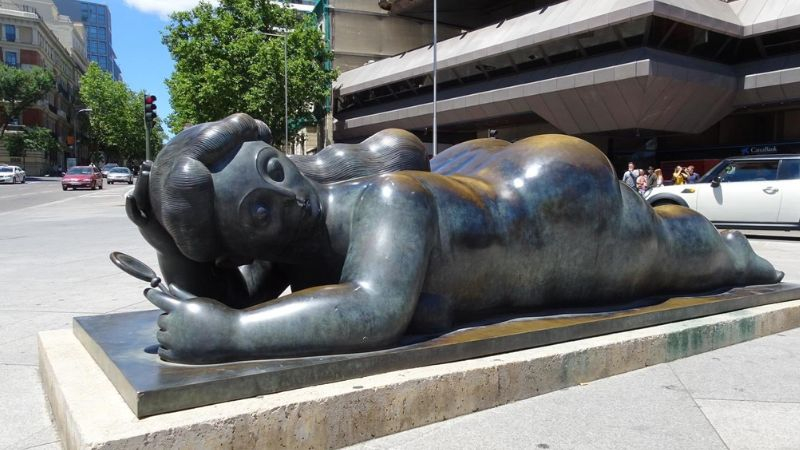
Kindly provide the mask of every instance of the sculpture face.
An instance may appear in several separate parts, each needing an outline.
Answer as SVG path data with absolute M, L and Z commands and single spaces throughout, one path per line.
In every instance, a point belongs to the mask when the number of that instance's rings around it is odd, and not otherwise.
M 282 153 L 262 142 L 247 142 L 229 159 L 218 162 L 210 167 L 214 186 L 214 198 L 217 226 L 224 246 L 230 253 L 229 258 L 233 261 L 246 261 L 257 259 L 279 260 L 296 241 L 308 236 L 320 219 L 320 205 L 316 191 L 311 182 L 302 175 L 294 164 Z

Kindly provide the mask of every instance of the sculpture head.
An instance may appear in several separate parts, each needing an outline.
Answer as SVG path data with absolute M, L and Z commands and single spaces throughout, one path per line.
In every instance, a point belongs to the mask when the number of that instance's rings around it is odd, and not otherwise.
M 237 114 L 220 121 L 186 129 L 173 139 L 157 157 L 150 175 L 150 198 L 154 215 L 172 237 L 179 249 L 186 257 L 199 262 L 228 262 L 236 265 L 245 264 L 255 259 L 280 260 L 281 255 L 316 224 L 320 216 L 319 202 L 314 184 L 304 176 L 286 156 L 265 142 L 269 137 L 269 129 L 262 123 L 244 114 Z

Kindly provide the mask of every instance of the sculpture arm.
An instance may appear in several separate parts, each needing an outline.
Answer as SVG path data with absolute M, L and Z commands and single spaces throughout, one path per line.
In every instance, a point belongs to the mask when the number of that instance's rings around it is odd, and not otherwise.
M 368 188 L 360 199 L 351 223 L 351 239 L 340 284 L 307 289 L 256 307 L 240 311 L 232 310 L 210 299 L 171 300 L 157 290 L 148 290 L 147 297 L 168 313 L 159 320 L 162 358 L 180 362 L 207 363 L 241 359 L 369 350 L 395 342 L 405 331 L 413 315 L 426 273 L 428 260 L 435 234 L 436 213 L 430 193 L 415 180 L 405 175 L 393 175 Z

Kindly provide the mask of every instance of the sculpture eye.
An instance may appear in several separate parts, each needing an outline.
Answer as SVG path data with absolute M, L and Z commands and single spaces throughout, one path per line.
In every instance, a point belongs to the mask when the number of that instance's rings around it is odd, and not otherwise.
M 281 162 L 276 158 L 272 158 L 267 162 L 266 172 L 267 176 L 274 181 L 278 182 L 282 182 L 285 177 L 283 168 Z
M 267 207 L 262 204 L 258 203 L 253 206 L 252 211 L 253 218 L 258 222 L 263 223 L 267 223 L 269 219 L 269 211 Z

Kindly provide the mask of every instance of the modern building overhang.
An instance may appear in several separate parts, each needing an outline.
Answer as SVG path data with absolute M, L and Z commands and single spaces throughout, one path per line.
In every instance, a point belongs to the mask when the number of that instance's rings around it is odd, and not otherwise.
M 526 49 L 533 50 L 545 43 L 571 36 L 577 36 L 650 16 L 661 17 L 733 37 L 741 38 L 800 26 L 800 0 L 754 0 L 726 3 L 717 0 L 695 1 L 673 0 L 570 0 L 516 17 L 440 42 L 437 49 L 438 69 L 444 70 L 482 61 L 489 57 L 517 52 L 524 53 Z M 432 46 L 426 46 L 343 73 L 333 85 L 341 96 L 432 73 Z
M 440 126 L 445 126 L 533 112 L 565 133 L 580 134 L 629 129 L 659 130 L 683 133 L 700 133 L 737 108 L 745 105 L 773 103 L 786 98 L 800 98 L 800 56 L 793 58 L 797 68 L 769 70 L 787 64 L 785 58 L 734 67 L 651 49 L 640 48 L 619 54 L 608 55 L 567 64 L 531 75 L 529 79 L 500 88 L 483 90 L 477 85 L 472 93 L 466 93 L 441 100 L 437 104 L 437 119 Z M 429 98 L 423 102 L 411 105 L 385 105 L 385 110 L 362 115 L 344 116 L 337 119 L 335 131 L 340 138 L 368 135 L 389 126 L 410 129 L 428 128 L 432 122 L 433 105 Z

